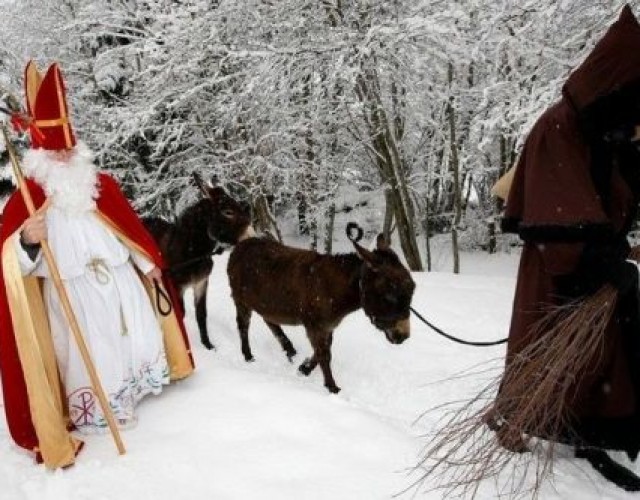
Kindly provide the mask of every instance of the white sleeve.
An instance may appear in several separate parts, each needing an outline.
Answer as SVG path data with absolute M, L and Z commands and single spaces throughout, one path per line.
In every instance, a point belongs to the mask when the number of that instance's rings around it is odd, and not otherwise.
M 21 270 L 22 274 L 26 276 L 33 272 L 38 265 L 42 257 L 42 252 L 43 251 L 39 250 L 36 256 L 35 260 L 32 260 L 22 246 L 20 242 L 20 231 L 18 231 L 12 236 L 14 248 L 16 252 Z
M 139 270 L 145 275 L 151 271 L 155 267 L 156 267 L 154 263 L 144 256 L 131 248 L 130 252 L 132 261 Z

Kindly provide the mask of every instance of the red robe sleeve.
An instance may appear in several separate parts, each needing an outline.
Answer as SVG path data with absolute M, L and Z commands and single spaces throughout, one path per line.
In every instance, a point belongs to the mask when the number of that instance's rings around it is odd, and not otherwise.
M 2 384 L 5 412 L 10 433 L 16 444 L 30 451 L 34 450 L 39 443 L 33 426 L 24 376 L 18 353 L 7 299 L 1 260 L 0 261 L 0 374 L 2 378 Z M 28 216 L 28 211 L 18 190 L 10 198 L 5 206 L 3 213 L 3 221 L 0 231 L 0 249 L 4 245 L 8 237 L 18 230 Z M 44 191 L 34 182 L 27 180 L 27 186 L 33 199 L 36 208 L 41 206 L 45 199 Z

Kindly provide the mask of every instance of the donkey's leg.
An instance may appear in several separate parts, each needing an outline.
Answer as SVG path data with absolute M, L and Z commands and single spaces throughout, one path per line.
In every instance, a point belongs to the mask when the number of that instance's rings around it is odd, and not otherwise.
M 273 334 L 278 341 L 285 352 L 290 362 L 291 362 L 293 357 L 297 354 L 297 352 L 290 340 L 279 325 L 265 321 L 267 325 L 270 329 Z
M 311 358 L 306 358 L 302 364 L 300 365 L 298 369 L 300 373 L 306 376 L 310 375 L 310 373 L 314 370 L 318 363 L 315 353 Z
M 247 362 L 255 360 L 254 359 L 249 345 L 248 332 L 252 312 L 251 309 L 237 302 L 236 303 L 236 319 L 241 341 L 241 350 Z
M 323 373 L 324 379 L 324 384 L 330 392 L 337 393 L 341 390 L 336 384 L 330 367 L 331 357 L 331 350 L 333 331 L 314 330 L 306 330 L 314 350 L 314 355 Z
M 318 364 L 318 359 L 316 353 L 315 344 L 312 339 L 311 334 L 309 329 L 305 327 L 307 335 L 314 350 L 314 352 L 311 357 L 305 359 L 302 364 L 299 365 L 298 370 L 300 373 L 308 377 Z
M 205 278 L 196 283 L 193 287 L 195 312 L 200 335 L 201 343 L 208 349 L 214 349 L 215 347 L 211 342 L 208 335 L 206 318 L 207 320 L 207 313 L 206 304 L 208 284 L 208 275 Z

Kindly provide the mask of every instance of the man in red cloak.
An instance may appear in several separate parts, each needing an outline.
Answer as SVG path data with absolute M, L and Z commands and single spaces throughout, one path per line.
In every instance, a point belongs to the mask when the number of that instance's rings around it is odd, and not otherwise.
M 161 277 L 165 264 L 156 244 L 127 201 L 113 177 L 93 171 L 92 157 L 86 146 L 76 142 L 69 119 L 63 80 L 57 64 L 51 65 L 43 77 L 31 61 L 25 69 L 25 86 L 28 115 L 14 120 L 30 132 L 32 144 L 23 161 L 27 176 L 26 184 L 38 211 L 31 217 L 18 190 L 5 205 L 0 233 L 0 367 L 6 416 L 11 435 L 16 444 L 35 453 L 37 459 L 50 468 L 64 467 L 72 464 L 83 443 L 68 430 L 93 426 L 104 428 L 106 424 L 91 389 L 83 382 L 86 375 L 78 366 L 78 351 L 60 314 L 58 298 L 39 248 L 40 240 L 47 238 L 100 378 L 119 424 L 136 423 L 132 409 L 144 394 L 160 392 L 162 384 L 191 375 L 194 366 L 187 337 L 172 285 Z M 172 312 L 163 318 L 153 313 L 153 278 L 160 279 L 173 304 Z
M 507 367 L 526 356 L 518 355 L 541 338 L 535 327 L 550 308 L 585 300 L 607 283 L 616 288 L 618 298 L 615 311 L 604 333 L 602 353 L 588 372 L 562 374 L 576 379 L 576 390 L 567 404 L 569 425 L 552 436 L 538 436 L 576 446 L 576 456 L 586 459 L 607 478 L 627 490 L 640 492 L 640 478 L 611 459 L 604 450 L 624 450 L 634 460 L 640 450 L 640 313 L 638 303 L 638 268 L 628 258 L 630 249 L 627 236 L 636 218 L 640 192 L 640 26 L 628 4 L 587 58 L 570 75 L 562 90 L 562 98 L 539 118 L 527 138 L 508 191 L 503 231 L 518 234 L 524 243 L 518 274 L 506 361 Z M 518 420 L 500 409 L 500 394 L 496 400 L 497 412 L 506 426 L 493 416 L 489 422 L 502 438 L 508 422 Z M 525 452 L 525 443 L 507 443 L 501 440 L 502 446 Z M 500 393 L 510 393 L 503 388 L 510 382 L 504 377 Z

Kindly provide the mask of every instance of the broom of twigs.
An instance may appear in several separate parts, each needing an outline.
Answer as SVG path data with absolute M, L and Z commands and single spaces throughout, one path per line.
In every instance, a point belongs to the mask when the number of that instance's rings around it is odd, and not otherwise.
M 414 471 L 419 477 L 406 490 L 439 489 L 445 497 L 474 498 L 483 480 L 494 478 L 500 497 L 538 496 L 544 480 L 551 475 L 558 445 L 571 439 L 572 403 L 578 384 L 597 367 L 604 350 L 604 332 L 613 314 L 617 300 L 617 291 L 608 283 L 590 296 L 562 305 L 547 308 L 539 321 L 532 326 L 529 338 L 537 339 L 509 358 L 503 373 L 496 377 L 470 400 L 448 406 Z M 634 247 L 629 258 L 640 261 L 640 247 Z

